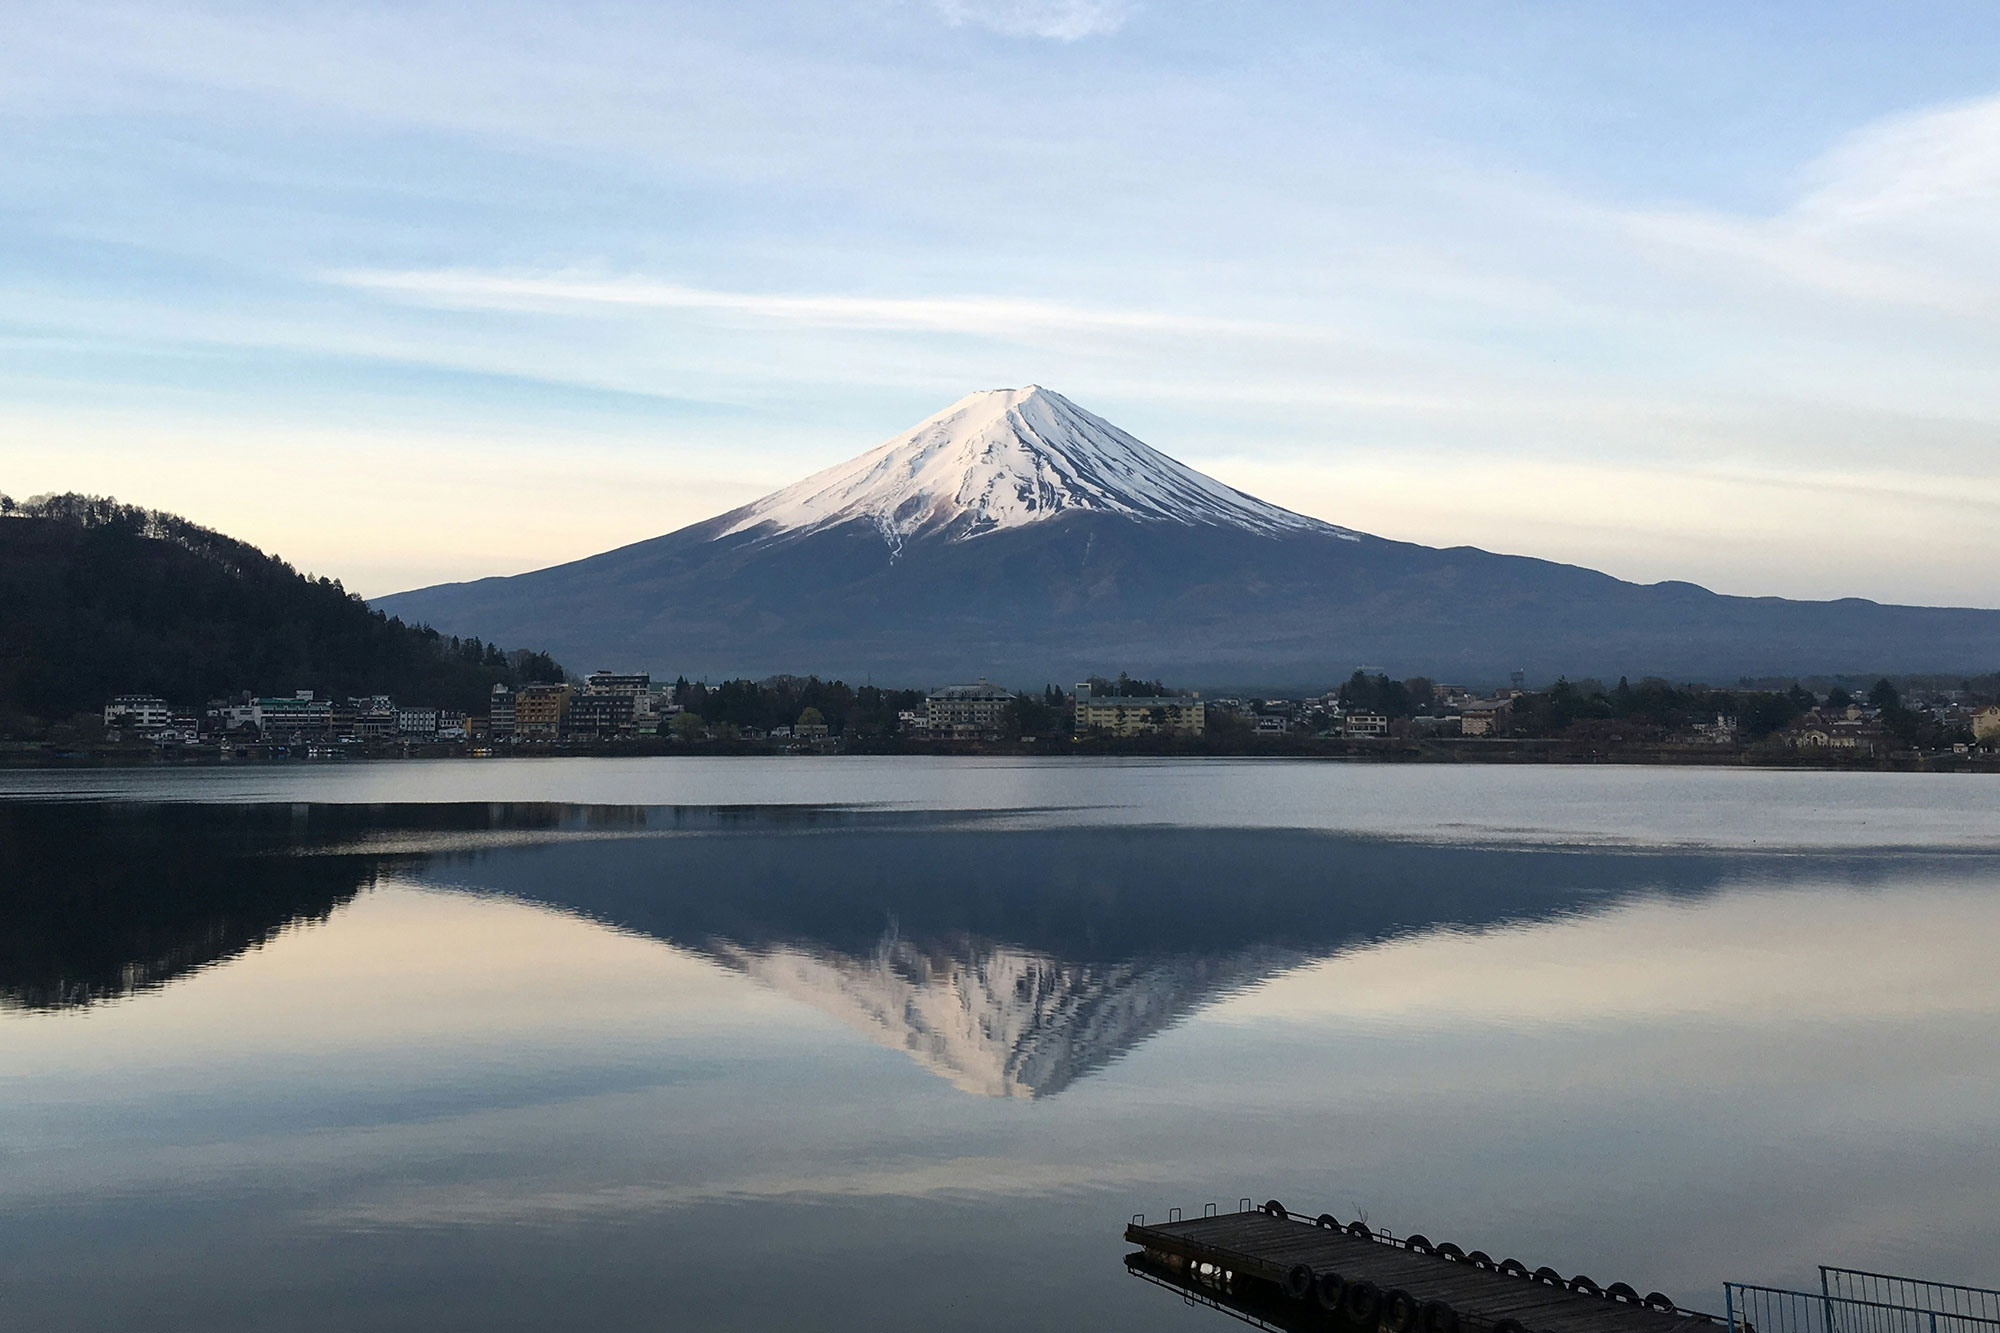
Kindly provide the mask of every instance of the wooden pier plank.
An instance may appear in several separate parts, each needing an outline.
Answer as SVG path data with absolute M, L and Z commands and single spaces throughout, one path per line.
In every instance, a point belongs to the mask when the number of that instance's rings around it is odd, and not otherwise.
M 1385 1291 L 1400 1288 L 1421 1302 L 1434 1300 L 1450 1306 L 1471 1329 L 1489 1328 L 1503 1319 L 1516 1319 L 1535 1333 L 1688 1333 L 1689 1316 L 1586 1295 L 1431 1255 L 1411 1252 L 1394 1243 L 1316 1226 L 1303 1218 L 1281 1218 L 1254 1211 L 1152 1224 L 1136 1222 L 1127 1230 L 1127 1239 L 1155 1251 L 1215 1264 L 1247 1276 L 1279 1281 L 1300 1263 L 1317 1273 L 1338 1272 L 1350 1282 L 1365 1280 Z

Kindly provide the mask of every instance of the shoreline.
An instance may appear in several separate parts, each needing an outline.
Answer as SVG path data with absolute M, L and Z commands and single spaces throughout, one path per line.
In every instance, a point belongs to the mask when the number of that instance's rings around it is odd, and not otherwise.
M 1898 751 L 1882 754 L 1827 753 L 1773 746 L 1593 745 L 1556 738 L 1506 738 L 1406 740 L 1301 739 L 1270 738 L 1246 744 L 1053 738 L 1047 740 L 940 742 L 876 739 L 803 745 L 748 741 L 661 741 L 650 738 L 607 742 L 541 742 L 496 748 L 449 744 L 376 745 L 308 755 L 285 746 L 190 747 L 176 751 L 109 745 L 67 750 L 37 742 L 0 742 L 0 769 L 203 768 L 250 766 L 333 766 L 362 761 L 483 761 L 498 758 L 788 757 L 793 756 L 1117 758 L 1299 760 L 1365 764 L 1487 766 L 1579 766 L 1602 765 L 1776 771 L 2000 773 L 2000 750 Z

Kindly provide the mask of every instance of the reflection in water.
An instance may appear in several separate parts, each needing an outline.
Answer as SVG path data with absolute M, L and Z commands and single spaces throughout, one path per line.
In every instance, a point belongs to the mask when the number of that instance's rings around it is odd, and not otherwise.
M 2000 857 L 1978 853 L 1702 853 L 1447 846 L 1270 829 L 1067 827 L 1035 816 L 513 805 L 204 807 L 0 805 L 0 1288 L 21 1327 L 243 1329 L 686 1327 L 1203 1329 L 1219 1318 L 1149 1291 L 1120 1270 L 1117 1231 L 1129 1214 L 1270 1194 L 1621 1275 L 1706 1306 L 1725 1275 L 1806 1282 L 1826 1257 L 1977 1281 L 1989 1274 L 2000 1180 L 2000 992 L 1989 963 L 2000 929 Z M 1737 790 L 1728 776 L 1669 777 L 1661 798 L 1681 825 Z
M 0 806 L 0 1003 L 38 1009 L 75 1006 L 128 996 L 257 947 L 296 922 L 321 920 L 374 881 L 376 858 L 359 856 L 312 858 L 286 855 L 326 817 L 293 819 L 289 809 L 249 808 L 224 821 L 87 806 Z
M 1178 1267 L 1159 1261 L 1143 1250 L 1128 1254 L 1123 1262 L 1129 1274 L 1182 1295 L 1189 1305 L 1200 1305 L 1234 1316 L 1243 1322 L 1282 1333 L 1365 1333 L 1359 1322 L 1327 1314 L 1313 1300 L 1291 1300 L 1269 1283 L 1235 1280 L 1232 1275 L 1214 1271 L 1206 1264 L 1197 1272 L 1194 1265 Z
M 1304 953 L 1281 947 L 1248 949 L 1217 958 L 1188 955 L 1124 962 L 1073 962 L 967 936 L 951 943 L 913 941 L 892 927 L 869 956 L 861 957 L 801 945 L 775 944 L 753 950 L 719 938 L 706 946 L 714 956 L 789 997 L 803 1001 L 912 1056 L 962 1090 L 992 1096 L 1045 1096 L 1061 1090 L 1222 994 L 1306 961 Z
M 321 920 L 386 871 L 540 902 L 699 953 L 906 1053 L 962 1090 L 997 1097 L 1049 1097 L 1223 996 L 1300 966 L 1378 940 L 1439 928 L 1473 931 L 1582 911 L 1641 894 L 1692 896 L 1744 878 L 1871 881 L 1885 864 L 1866 855 L 1788 856 L 1437 846 L 1290 830 L 997 828 L 963 816 L 805 809 L 723 810 L 527 805 L 170 807 L 0 804 L 0 999 L 30 1008 L 85 1004 L 142 990 L 258 946 L 295 922 Z
M 1045 1097 L 1060 1091 L 1221 997 L 1305 964 L 1382 940 L 1440 929 L 1474 931 L 1601 908 L 1636 895 L 1697 896 L 1746 879 L 1874 882 L 1888 863 L 1865 855 L 1791 856 L 1440 846 L 1292 830 L 995 828 L 907 816 L 818 815 L 811 822 L 753 812 L 654 811 L 653 832 L 707 835 L 545 842 L 526 854 L 473 853 L 444 859 L 432 877 L 546 902 L 704 954 L 906 1053 L 964 1090 L 996 1096 Z

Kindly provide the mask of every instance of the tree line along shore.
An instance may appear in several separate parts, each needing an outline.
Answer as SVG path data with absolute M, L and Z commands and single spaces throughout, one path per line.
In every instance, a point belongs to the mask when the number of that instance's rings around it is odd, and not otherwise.
M 1748 680 L 1728 689 L 1648 678 L 1466 686 L 1357 670 L 1331 689 L 1247 691 L 1189 690 L 1124 675 L 1016 691 L 985 681 L 922 688 L 858 687 L 812 675 L 664 683 L 641 673 L 598 672 L 580 679 L 546 653 L 449 635 L 383 615 L 341 586 L 176 515 L 70 494 L 18 504 L 0 495 L 0 755 L 6 762 L 148 762 L 391 755 L 788 752 L 1287 755 L 1453 762 L 1494 760 L 1752 763 L 1827 766 L 1984 765 L 2000 742 L 2000 675 Z
M 81 718 L 69 736 L 6 742 L 11 761 L 141 763 L 343 758 L 836 753 L 1330 758 L 1387 762 L 1644 763 L 1830 768 L 2000 769 L 2000 679 L 1876 681 L 1864 691 L 1845 686 L 1719 689 L 1654 680 L 1511 686 L 1483 696 L 1418 677 L 1402 681 L 1357 672 L 1335 690 L 1306 694 L 1230 695 L 1172 691 L 1163 681 L 1094 677 L 1068 690 L 1009 691 L 986 682 L 927 690 L 855 686 L 814 676 L 653 684 L 644 673 L 597 673 L 582 680 L 492 687 L 489 717 L 418 709 L 419 727 L 385 698 L 350 700 L 346 713 L 327 705 L 301 730 L 296 697 L 269 700 L 289 722 L 231 726 L 225 717 L 252 711 L 235 706 L 212 709 L 203 724 L 147 728 L 108 705 L 104 719 Z

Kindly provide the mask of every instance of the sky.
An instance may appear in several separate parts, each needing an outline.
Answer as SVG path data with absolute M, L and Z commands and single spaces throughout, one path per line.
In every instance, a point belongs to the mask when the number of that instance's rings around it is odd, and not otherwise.
M 855 0 L 850 4 L 201 2 L 11 1 L 0 9 L 0 492 L 88 491 L 185 514 L 371 594 L 558 563 L 699 521 L 871 447 L 975 389 L 1041 383 L 1227 483 L 1308 514 L 1389 538 L 1542 555 L 1641 581 L 1689 579 L 1726 592 L 2000 607 L 2000 8 L 1985 4 L 1226 3 L 1207 0 Z

